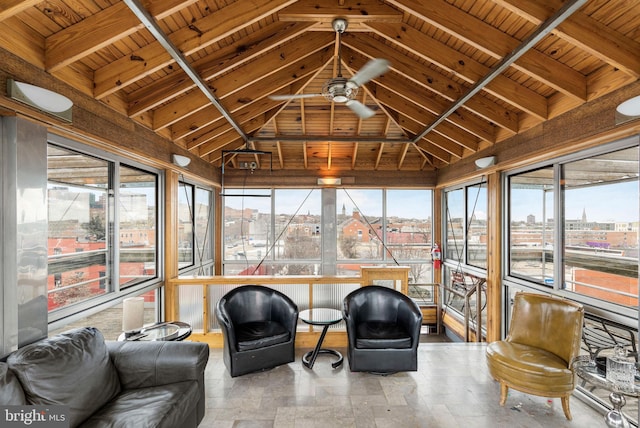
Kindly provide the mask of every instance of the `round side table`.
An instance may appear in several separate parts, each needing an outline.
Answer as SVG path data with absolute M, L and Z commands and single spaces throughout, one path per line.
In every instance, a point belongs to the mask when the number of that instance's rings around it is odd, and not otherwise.
M 613 407 L 604 417 L 606 425 L 610 428 L 630 428 L 630 424 L 627 418 L 622 411 L 622 407 L 626 404 L 626 396 L 638 398 L 640 395 L 640 385 L 636 383 L 627 387 L 622 387 L 611 381 L 606 379 L 605 374 L 598 369 L 595 364 L 585 358 L 578 357 L 573 364 L 574 370 L 579 377 L 587 382 L 610 391 L 609 400 Z
M 120 341 L 181 341 L 190 336 L 192 329 L 188 323 L 177 321 L 173 321 L 171 322 L 162 322 L 146 326 L 138 334 L 128 335 L 124 333 L 121 333 L 117 340 Z
M 312 369 L 318 354 L 323 353 L 330 354 L 338 357 L 338 360 L 332 363 L 332 367 L 336 368 L 343 363 L 343 357 L 341 353 L 332 349 L 323 349 L 322 344 L 329 326 L 334 325 L 342 321 L 342 312 L 336 309 L 324 308 L 314 308 L 301 311 L 298 316 L 302 321 L 308 324 L 318 326 L 323 326 L 322 332 L 314 350 L 306 353 L 302 359 L 303 364 L 310 369 Z

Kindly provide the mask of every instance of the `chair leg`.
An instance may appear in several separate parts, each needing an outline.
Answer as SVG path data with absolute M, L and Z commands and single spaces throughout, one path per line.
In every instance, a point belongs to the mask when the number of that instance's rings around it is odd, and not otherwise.
M 563 410 L 565 415 L 568 420 L 572 420 L 572 416 L 570 410 L 569 403 L 570 395 L 566 395 L 566 396 L 561 397 L 561 399 Z
M 500 405 L 503 406 L 505 405 L 508 393 L 508 387 L 506 383 L 502 382 L 500 382 L 501 395 L 500 398 Z

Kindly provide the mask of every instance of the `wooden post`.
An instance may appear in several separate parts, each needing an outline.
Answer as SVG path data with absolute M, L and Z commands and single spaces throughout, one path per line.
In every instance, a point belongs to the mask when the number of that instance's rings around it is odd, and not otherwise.
M 502 190 L 502 183 L 499 171 L 493 171 L 487 176 L 488 214 L 488 226 L 487 234 L 488 238 L 487 249 L 487 280 L 486 291 L 487 297 L 486 330 L 487 342 L 490 342 L 501 339 L 501 305 L 503 288 L 501 279 L 503 258 L 501 253 L 502 231 L 502 215 L 501 202 L 504 196 Z
M 177 172 L 168 168 L 165 172 L 166 179 L 165 186 L 165 236 L 164 240 L 165 256 L 165 315 L 165 320 L 177 320 L 177 306 L 178 304 L 177 293 L 174 286 L 169 283 L 168 279 L 177 277 L 178 273 L 178 258 L 177 249 L 178 245 L 177 241 L 178 231 L 178 180 L 179 176 Z

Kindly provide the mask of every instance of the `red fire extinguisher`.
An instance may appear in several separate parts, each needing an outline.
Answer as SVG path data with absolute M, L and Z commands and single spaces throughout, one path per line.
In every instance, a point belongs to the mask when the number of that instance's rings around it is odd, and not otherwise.
M 440 269 L 441 265 L 441 251 L 438 245 L 439 244 L 434 244 L 433 248 L 431 252 L 431 253 L 433 264 L 434 269 Z

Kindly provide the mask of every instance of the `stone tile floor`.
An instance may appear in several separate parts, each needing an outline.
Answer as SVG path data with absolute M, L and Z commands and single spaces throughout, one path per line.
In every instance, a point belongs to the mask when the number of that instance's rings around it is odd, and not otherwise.
M 482 428 L 509 427 L 567 427 L 584 428 L 604 426 L 603 415 L 575 397 L 571 399 L 572 422 L 565 419 L 559 399 L 531 396 L 511 390 L 505 407 L 499 405 L 499 385 L 489 376 L 485 360 L 485 344 L 467 343 L 435 343 L 431 340 L 419 346 L 419 371 L 384 376 L 350 372 L 344 348 L 345 362 L 340 368 L 332 369 L 330 363 L 334 357 L 320 354 L 312 371 L 301 365 L 301 357 L 307 349 L 298 349 L 295 362 L 267 371 L 231 378 L 224 367 L 221 349 L 212 349 L 206 372 L 207 409 L 201 427 L 228 428 L 257 428 L 270 427 L 293 428 L 332 427 L 394 428 L 417 427 L 451 428 L 456 427 Z

